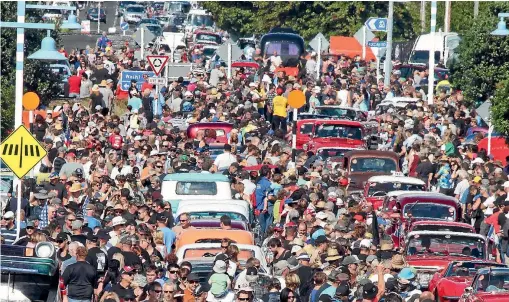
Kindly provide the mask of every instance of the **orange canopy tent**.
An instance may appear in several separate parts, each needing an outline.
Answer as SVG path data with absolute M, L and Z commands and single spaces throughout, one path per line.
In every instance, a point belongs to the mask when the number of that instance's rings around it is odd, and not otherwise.
M 347 56 L 352 58 L 358 55 L 362 56 L 362 45 L 354 37 L 338 36 L 330 36 L 330 42 L 329 53 L 333 55 L 338 55 L 343 54 Z M 372 51 L 370 47 L 366 46 L 366 56 L 365 60 L 368 61 L 372 60 L 376 60 L 376 57 Z

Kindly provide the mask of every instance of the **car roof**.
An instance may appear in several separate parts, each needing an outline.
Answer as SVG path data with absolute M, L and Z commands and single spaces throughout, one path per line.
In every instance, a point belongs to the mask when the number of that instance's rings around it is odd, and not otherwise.
M 496 274 L 504 275 L 509 274 L 509 268 L 505 267 L 496 267 L 494 268 L 483 268 L 477 271 L 477 274 L 487 274 L 498 275 Z
M 353 155 L 358 156 L 376 156 L 383 157 L 398 158 L 398 157 L 397 153 L 390 151 L 369 150 L 354 150 L 346 153 L 345 152 L 345 157 L 348 157 Z
M 402 183 L 420 185 L 425 185 L 425 183 L 421 180 L 417 178 L 413 177 L 397 176 L 390 176 L 384 175 L 382 176 L 373 176 L 368 179 L 368 182 L 374 182 L 385 183 L 389 182 L 394 183 Z
M 303 119 L 299 121 L 300 123 L 307 122 L 312 122 L 316 124 L 341 124 L 345 125 L 363 127 L 362 123 L 361 123 L 357 121 L 353 121 L 345 119 Z
M 326 108 L 337 109 L 351 110 L 357 112 L 365 112 L 359 108 L 355 108 L 351 107 L 336 105 L 319 105 L 321 106 L 316 106 L 316 109 Z
M 392 191 L 388 192 L 386 196 L 391 197 L 395 197 L 399 196 L 403 194 L 412 193 L 418 193 L 422 195 L 433 194 L 442 194 L 440 193 L 425 191 L 412 191 L 398 190 L 394 190 L 396 191 Z
M 407 240 L 412 237 L 418 235 L 418 236 L 425 235 L 448 236 L 455 237 L 469 237 L 473 238 L 482 239 L 486 242 L 486 237 L 482 235 L 474 233 L 453 232 L 447 231 L 413 231 L 409 233 L 408 232 L 407 236 Z
M 435 198 L 439 198 L 444 200 L 453 201 L 456 203 L 458 202 L 456 198 L 440 193 L 436 192 L 427 192 L 426 194 L 422 194 L 425 192 L 417 191 L 407 191 L 407 193 L 402 194 L 398 196 L 399 198 L 414 197 L 425 199 Z
M 171 174 L 167 174 L 162 181 L 179 181 L 200 182 L 229 182 L 229 178 L 226 175 L 214 173 L 215 174 L 209 173 L 175 173 Z
M 192 201 L 186 200 L 180 203 L 177 209 L 176 216 L 178 216 L 183 213 L 213 212 L 237 213 L 245 216 L 249 214 L 249 205 L 247 202 L 240 200 L 196 200 Z

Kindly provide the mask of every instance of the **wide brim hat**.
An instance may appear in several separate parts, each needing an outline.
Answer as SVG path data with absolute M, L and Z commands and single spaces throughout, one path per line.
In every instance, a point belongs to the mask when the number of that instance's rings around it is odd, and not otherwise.
M 69 188 L 69 192 L 73 193 L 76 192 L 82 191 L 82 187 L 80 183 L 73 183 L 70 189 Z
M 334 261 L 340 259 L 341 257 L 338 252 L 337 249 L 328 249 L 327 253 L 327 257 L 324 259 L 327 261 Z
M 127 222 L 126 221 L 123 217 L 117 216 L 119 217 L 114 217 L 112 220 L 112 226 L 114 227 L 118 225 L 123 225 Z

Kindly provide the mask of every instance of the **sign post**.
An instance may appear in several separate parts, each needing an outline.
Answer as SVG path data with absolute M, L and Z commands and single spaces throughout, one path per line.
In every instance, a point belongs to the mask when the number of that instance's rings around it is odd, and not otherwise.
M 320 36 L 318 39 L 318 54 L 317 71 L 317 80 L 321 79 L 320 78 L 321 66 L 321 52 L 322 52 L 321 48 L 322 40 Z
M 126 29 L 127 30 L 129 29 L 129 25 L 126 21 L 125 23 L 122 15 L 121 20 L 120 26 L 123 32 L 123 36 L 125 36 Z
M 298 109 L 300 109 L 305 104 L 306 100 L 306 98 L 302 90 L 294 90 L 289 93 L 288 98 L 288 104 L 295 109 L 293 109 L 293 114 L 292 137 L 292 160 L 295 166 L 296 160 L 296 139 L 297 125 L 297 121 Z M 297 175 L 297 170 L 296 173 Z
M 97 24 L 97 33 L 100 34 L 100 14 L 101 6 L 101 2 L 98 2 L 98 11 L 97 15 L 98 19 Z
M 364 34 L 363 34 L 362 51 L 362 59 L 365 60 L 366 56 L 366 38 L 367 26 L 364 26 L 363 28 Z
M 141 34 L 141 44 L 140 42 L 141 48 L 140 52 L 141 56 L 141 60 L 144 60 L 144 28 L 142 27 L 140 28 Z

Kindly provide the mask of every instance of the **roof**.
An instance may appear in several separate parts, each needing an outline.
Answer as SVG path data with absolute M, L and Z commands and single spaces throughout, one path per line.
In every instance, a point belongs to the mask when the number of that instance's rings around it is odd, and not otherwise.
M 354 121 L 342 119 L 303 119 L 298 121 L 299 125 L 301 123 L 308 122 L 312 122 L 316 124 L 326 124 L 324 123 L 331 124 L 341 124 L 345 125 L 363 127 L 362 123 L 358 122 L 359 121 Z
M 354 150 L 346 153 L 345 152 L 345 157 L 348 157 L 353 155 L 358 156 L 374 156 L 386 158 L 399 158 L 397 154 L 395 152 L 389 151 L 369 150 Z M 357 122 L 355 122 L 359 124 L 361 123 Z
M 198 29 L 193 33 L 197 35 L 200 34 L 204 34 L 217 36 L 221 37 L 220 36 L 219 34 L 212 31 L 206 30 L 202 30 Z
M 406 237 L 408 239 L 407 240 L 413 236 L 420 235 L 418 236 L 425 235 L 445 236 L 456 237 L 467 237 L 481 239 L 485 241 L 486 241 L 486 237 L 482 235 L 473 233 L 452 232 L 446 231 L 415 231 L 408 233 Z
M 321 106 L 316 106 L 316 109 L 326 108 L 339 109 L 350 110 L 358 112 L 365 112 L 359 108 L 347 107 L 348 106 L 331 105 L 319 105 Z
M 387 98 L 382 101 L 382 103 L 388 102 L 395 103 L 403 102 L 408 103 L 415 103 L 419 101 L 421 99 L 416 98 L 404 97 L 394 97 L 392 98 Z
M 242 214 L 244 216 L 249 215 L 250 205 L 246 201 L 240 200 L 186 200 L 180 203 L 177 209 L 176 216 L 178 216 L 183 213 L 212 212 L 226 212 Z
M 395 190 L 397 191 L 392 191 L 388 192 L 386 196 L 391 197 L 396 197 L 402 195 L 402 194 L 413 193 L 424 195 L 427 194 L 440 194 L 440 193 L 425 191 L 411 191 L 399 190 Z
M 394 183 L 402 183 L 418 185 L 425 185 L 425 183 L 421 180 L 417 178 L 412 177 L 398 176 L 389 176 L 386 175 L 382 176 L 373 176 L 367 180 L 369 181 L 367 182 L 372 182 L 385 183 L 389 182 Z
M 362 56 L 362 45 L 358 42 L 356 38 L 352 37 L 338 36 L 330 36 L 330 42 L 329 53 L 334 55 L 338 55 L 343 54 L 349 57 L 353 57 L 358 55 Z M 366 61 L 372 60 L 376 60 L 376 57 L 372 51 L 370 47 L 366 47 Z
M 229 182 L 229 180 L 227 176 L 221 174 L 213 173 L 215 174 L 203 173 L 198 174 L 194 173 L 175 173 L 173 174 L 168 174 L 164 177 L 163 181 L 178 181 L 201 182 Z
M 457 199 L 453 197 L 441 193 L 433 192 L 425 192 L 427 193 L 420 191 L 407 191 L 407 192 L 400 195 L 399 194 L 399 198 L 414 197 L 422 199 L 432 199 L 439 198 L 444 200 L 453 201 L 456 203 L 458 203 Z

